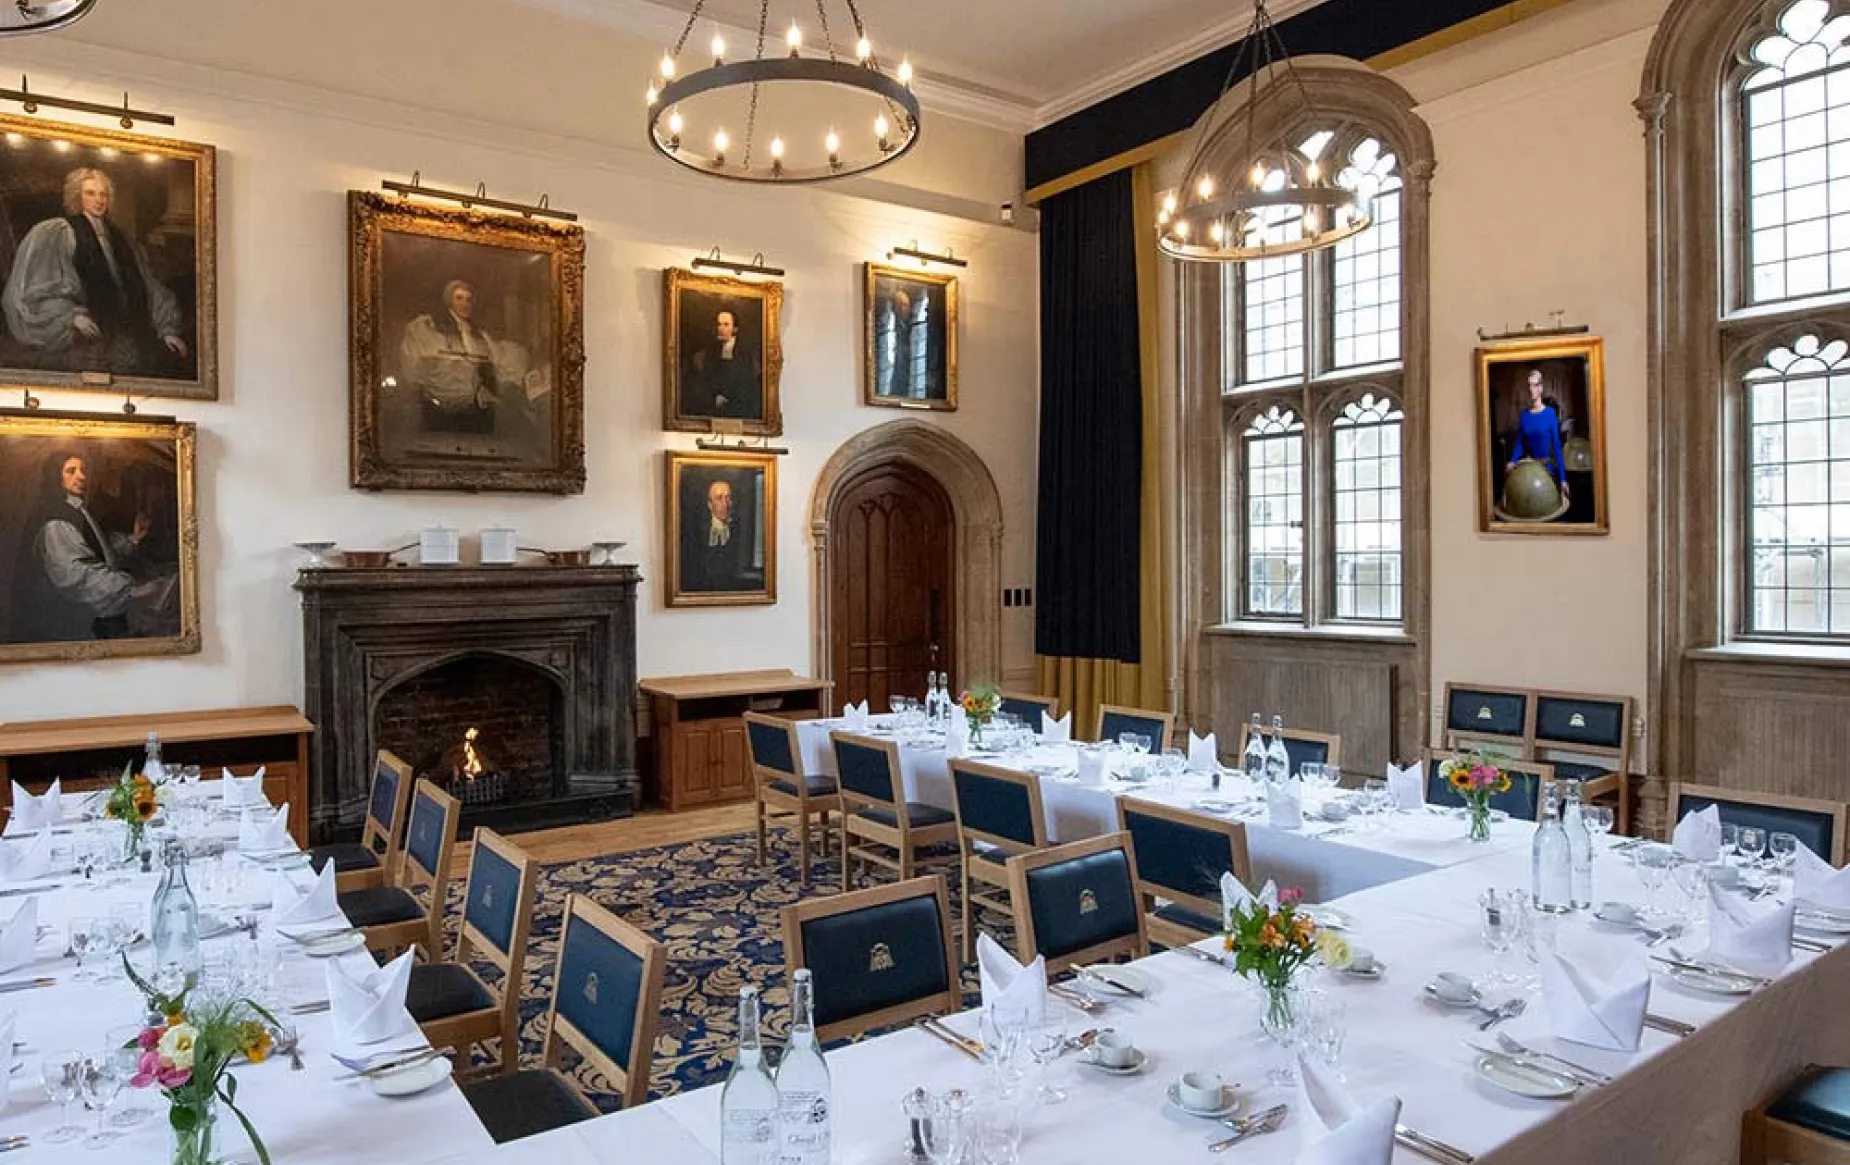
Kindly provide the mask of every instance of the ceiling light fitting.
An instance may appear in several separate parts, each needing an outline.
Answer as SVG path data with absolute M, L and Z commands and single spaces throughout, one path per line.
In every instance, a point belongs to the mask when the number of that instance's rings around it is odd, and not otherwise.
M 770 0 L 762 0 L 754 56 L 728 62 L 724 37 L 715 33 L 708 45 L 710 64 L 683 74 L 681 59 L 706 1 L 697 0 L 675 45 L 664 54 L 646 93 L 649 140 L 656 152 L 697 173 L 741 181 L 794 184 L 819 182 L 865 173 L 899 158 L 916 144 L 920 130 L 920 106 L 911 89 L 912 66 L 903 60 L 891 76 L 881 68 L 854 0 L 843 0 L 855 40 L 838 52 L 827 11 L 833 0 L 815 0 L 822 41 L 820 55 L 803 56 L 804 32 L 793 19 L 783 36 L 784 56 L 766 56 Z M 759 103 L 765 86 L 807 89 L 811 104 L 840 114 L 816 119 L 829 125 L 827 131 L 789 139 L 775 126 L 768 142 L 759 143 Z M 724 124 L 697 125 L 696 98 L 739 90 L 748 94 L 742 140 L 735 142 Z M 854 94 L 859 95 L 871 119 L 852 109 Z M 867 129 L 841 129 L 865 121 Z
M 36 4 L 30 0 L 15 0 L 9 4 L 0 4 L 0 37 L 38 33 L 69 26 L 89 13 L 95 6 L 97 0 L 40 0 Z
M 1196 136 L 1180 186 L 1161 195 L 1156 217 L 1160 252 L 1184 261 L 1236 263 L 1323 250 L 1361 233 L 1372 224 L 1372 203 L 1352 182 L 1319 159 L 1330 140 L 1311 95 L 1293 65 L 1264 3 L 1259 0 L 1246 38 L 1241 42 L 1220 97 L 1197 123 Z M 1267 124 L 1280 127 L 1276 135 L 1259 135 L 1260 102 L 1294 102 L 1298 108 L 1268 109 Z M 1243 76 L 1243 104 L 1228 112 L 1222 108 Z M 1296 130 L 1310 135 L 1296 144 L 1287 136 Z M 1235 148 L 1222 148 L 1235 131 L 1240 135 Z

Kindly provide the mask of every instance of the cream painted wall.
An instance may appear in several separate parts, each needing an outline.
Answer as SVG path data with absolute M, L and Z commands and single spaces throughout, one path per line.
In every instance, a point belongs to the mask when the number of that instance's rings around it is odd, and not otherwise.
M 1588 0 L 1397 70 L 1393 75 L 1414 94 L 1433 133 L 1437 163 L 1432 195 L 1431 402 L 1433 562 L 1433 691 L 1436 702 L 1449 680 L 1628 694 L 1643 702 L 1647 687 L 1647 485 L 1645 168 L 1641 124 L 1632 107 L 1661 0 Z M 1610 536 L 1596 538 L 1489 535 L 1476 532 L 1474 358 L 1477 330 L 1549 324 L 1556 309 L 1604 338 Z
M 819 190 L 758 190 L 687 176 L 634 146 L 640 130 L 628 66 L 648 53 L 600 30 L 572 28 L 492 0 L 417 0 L 308 6 L 239 0 L 191 0 L 160 5 L 110 4 L 78 28 L 92 44 L 57 36 L 16 43 L 14 63 L 30 70 L 34 88 L 109 98 L 127 85 L 139 103 L 177 113 L 177 135 L 220 147 L 221 402 L 172 402 L 171 411 L 198 424 L 204 653 L 187 658 L 0 667 L 0 720 L 300 700 L 301 668 L 294 540 L 325 536 L 353 546 L 395 546 L 439 519 L 469 532 L 506 521 L 524 545 L 577 546 L 599 538 L 627 539 L 644 575 L 638 637 L 642 675 L 811 665 L 810 488 L 822 464 L 850 434 L 909 413 L 860 406 L 861 263 L 913 238 L 971 259 L 962 286 L 961 411 L 936 419 L 980 453 L 1003 492 L 1003 584 L 1031 583 L 1037 366 L 1035 238 L 988 223 Z M 575 498 L 355 493 L 347 484 L 347 259 L 345 193 L 415 169 L 432 182 L 486 184 L 509 197 L 550 192 L 554 204 L 580 212 L 587 235 L 587 492 Z M 661 271 L 715 245 L 786 266 L 783 396 L 788 456 L 779 463 L 779 603 L 773 608 L 668 612 L 661 604 L 663 449 L 693 447 L 692 435 L 660 432 Z M 1013 191 L 991 131 L 938 119 L 918 157 L 882 180 L 888 192 L 931 205 Z M 1004 669 L 1031 668 L 1031 615 L 1004 611 Z M 361 13 L 402 24 L 387 55 L 357 36 Z M 403 9 L 450 14 L 421 46 Z M 47 407 L 112 408 L 108 397 L 47 392 Z M 567 99 L 621 111 L 608 117 L 553 110 Z M 123 51 L 143 33 L 173 59 Z M 263 56 L 288 80 L 242 70 Z M 488 73 L 485 51 L 520 68 Z M 967 181 L 959 181 L 963 142 L 973 142 Z M 488 87 L 505 85 L 510 96 L 484 104 Z M 497 25 L 505 8 L 525 19 Z

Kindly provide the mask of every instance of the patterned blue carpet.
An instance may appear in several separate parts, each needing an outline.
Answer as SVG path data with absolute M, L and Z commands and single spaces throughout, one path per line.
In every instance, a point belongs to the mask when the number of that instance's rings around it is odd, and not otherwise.
M 542 1049 L 555 951 L 567 896 L 583 893 L 666 945 L 668 962 L 652 1069 L 652 1096 L 671 1094 L 724 1079 L 736 1039 L 737 991 L 748 981 L 762 989 L 767 1033 L 781 1039 L 788 1022 L 780 909 L 800 899 L 794 851 L 773 831 L 768 864 L 758 867 L 753 834 L 745 833 L 543 867 L 527 959 L 521 1016 L 523 1066 L 536 1066 Z M 588 1096 L 607 1112 L 620 1107 L 610 1081 L 588 1066 L 575 1063 L 568 1048 L 565 1067 Z M 818 860 L 812 852 L 812 896 L 833 893 L 840 883 L 836 859 Z M 955 899 L 957 865 L 953 849 L 922 857 L 922 873 L 944 874 Z M 452 935 L 461 915 L 463 884 L 452 884 L 448 917 Z M 1004 919 L 985 913 L 983 927 L 1005 940 Z M 973 964 L 964 973 L 965 994 L 974 1001 L 977 986 Z M 491 984 L 498 974 L 485 965 L 477 970 Z

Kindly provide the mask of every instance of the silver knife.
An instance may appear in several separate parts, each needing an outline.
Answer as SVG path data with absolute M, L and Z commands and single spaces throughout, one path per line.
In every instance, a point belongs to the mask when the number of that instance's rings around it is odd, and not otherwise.
M 1767 978 L 1748 974 L 1718 965 L 1699 963 L 1685 959 L 1669 958 L 1659 955 L 1651 955 L 1653 960 L 1674 968 L 1704 974 L 1732 978 L 1762 986 L 1769 985 L 1773 981 Z
M 1541 1074 L 1549 1078 L 1562 1078 L 1577 1086 L 1584 1086 L 1594 1084 L 1577 1073 L 1572 1073 L 1543 1063 L 1536 1059 L 1478 1045 L 1467 1042 L 1466 1046 L 1475 1052 L 1507 1067 L 1518 1070 L 1518 1074 Z
M 11 897 L 28 895 L 52 891 L 63 888 L 64 883 L 49 883 L 26 887 L 11 888 L 0 891 L 0 897 Z
M 374 1077 L 408 1067 L 420 1064 L 445 1054 L 443 1049 L 429 1048 L 407 1056 L 392 1060 L 357 1071 L 333 1077 L 337 1081 Z
M 1694 1034 L 1696 1030 L 1694 1026 L 1684 1022 L 1653 1014 L 1647 1013 L 1644 1019 L 1645 1026 L 1683 1038 Z
M 1219 957 L 1192 946 L 1185 945 L 1180 947 L 1171 948 L 1172 950 L 1211 964 L 1224 970 L 1232 971 Z
M 1476 1160 L 1473 1155 L 1422 1133 L 1404 1124 L 1396 1124 L 1395 1129 L 1395 1139 L 1397 1143 L 1425 1157 L 1451 1165 L 1471 1165 Z
M 1128 984 L 1096 969 L 1070 964 L 1071 969 L 1083 978 L 1093 979 L 1110 987 L 1139 999 L 1148 999 L 1147 992 L 1132 987 Z
M 0 983 L 0 993 L 10 993 L 54 985 L 57 980 L 47 977 L 29 980 Z

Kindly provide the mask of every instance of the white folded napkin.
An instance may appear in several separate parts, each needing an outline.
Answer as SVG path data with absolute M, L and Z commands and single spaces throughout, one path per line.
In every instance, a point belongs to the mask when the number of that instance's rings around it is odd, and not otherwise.
M 1236 908 L 1243 908 L 1255 901 L 1268 907 L 1276 907 L 1278 903 L 1278 894 L 1275 882 L 1268 880 L 1256 896 L 1231 872 L 1223 872 L 1220 881 L 1223 927 L 1229 926 L 1232 912 Z
M 1039 1025 L 1045 1012 L 1047 993 L 1045 959 L 1038 955 L 1025 966 L 1019 963 L 987 934 L 979 934 L 976 949 L 983 1007 L 1009 1020 L 1028 1025 Z
M 38 897 L 28 895 L 21 906 L 0 930 L 0 973 L 13 971 L 32 962 L 38 939 Z
M 1367 1105 L 1359 1104 L 1319 1061 L 1300 1053 L 1298 1057 L 1299 1109 L 1309 1115 L 1302 1123 L 1297 1165 L 1388 1165 L 1393 1156 L 1395 1131 L 1402 1105 L 1400 1097 L 1388 1095 Z
M 1695 862 L 1708 863 L 1717 861 L 1720 856 L 1721 824 L 1718 807 L 1712 805 L 1704 809 L 1686 815 L 1674 826 L 1672 842 L 1678 853 Z
M 250 854 L 273 854 L 295 848 L 288 830 L 288 815 L 290 806 L 287 802 L 274 811 L 264 808 L 245 810 L 240 817 L 238 835 L 238 850 Z
M 1395 808 L 1404 811 L 1418 811 L 1425 805 L 1426 793 L 1426 775 L 1424 763 L 1418 762 L 1400 767 L 1390 761 L 1387 765 L 1385 774 L 1388 788 L 1393 797 Z
M 1600 976 L 1584 965 L 1577 965 L 1558 953 L 1544 957 L 1540 968 L 1542 993 L 1553 1037 L 1594 1047 L 1629 1052 L 1638 1048 L 1651 986 L 1649 966 L 1640 956 L 1630 955 L 1612 969 L 1611 975 Z
M 1219 772 L 1219 759 L 1216 734 L 1211 731 L 1205 738 L 1197 736 L 1191 729 L 1188 738 L 1187 771 L 1213 773 Z
M 844 705 L 842 711 L 842 719 L 846 728 L 851 731 L 863 731 L 869 726 L 869 707 L 866 700 L 857 703 Z
M 34 838 L 0 844 L 0 879 L 19 882 L 30 881 L 45 878 L 51 871 L 52 835 L 47 831 L 41 831 Z
M 1302 789 L 1298 782 L 1290 780 L 1267 784 L 1266 795 L 1270 825 L 1275 828 L 1288 829 L 1300 829 L 1303 823 L 1302 800 Z
M 1754 974 L 1770 975 L 1778 972 L 1791 961 L 1795 906 L 1790 902 L 1762 912 L 1742 895 L 1712 884 L 1709 888 L 1709 936 L 1708 957 Z
M 1102 749 L 1083 749 L 1078 749 L 1076 774 L 1080 785 L 1095 786 L 1103 784 L 1107 774 L 1108 754 Z
M 262 788 L 266 769 L 261 766 L 251 777 L 238 777 L 230 773 L 228 769 L 222 769 L 222 795 L 226 809 L 262 806 L 269 804 Z
M 345 968 L 345 960 L 330 960 L 325 971 L 331 1017 L 336 1033 L 347 1041 L 362 1045 L 379 1043 L 414 1030 L 416 1026 L 405 1009 L 405 1001 L 415 952 L 408 951 L 389 964 L 356 977 Z
M 963 757 L 968 750 L 969 728 L 967 715 L 962 708 L 953 707 L 946 723 L 946 742 L 945 749 L 947 757 Z
M 1070 711 L 1058 719 L 1052 717 L 1044 710 L 1041 714 L 1041 735 L 1044 741 L 1052 743 L 1065 743 L 1071 740 L 1072 713 Z
M 26 791 L 16 782 L 12 782 L 12 808 L 3 834 L 10 836 L 43 829 L 63 821 L 61 781 L 55 779 L 44 794 L 34 795 Z
M 333 861 L 327 861 L 314 882 L 307 890 L 298 890 L 285 878 L 278 878 L 273 897 L 271 920 L 275 928 L 292 927 L 341 921 L 343 917 L 338 907 L 337 875 Z
M 1850 870 L 1838 870 L 1802 843 L 1796 851 L 1793 873 L 1795 886 L 1795 901 L 1835 913 L 1850 913 Z

